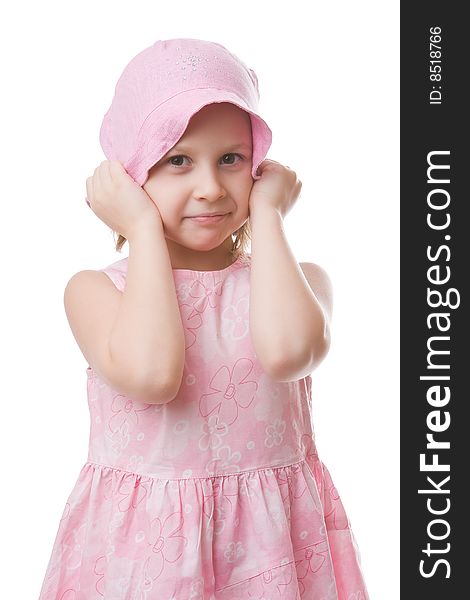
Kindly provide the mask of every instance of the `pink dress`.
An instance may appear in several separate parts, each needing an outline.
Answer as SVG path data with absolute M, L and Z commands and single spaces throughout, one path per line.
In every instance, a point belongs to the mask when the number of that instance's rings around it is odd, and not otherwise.
M 343 505 L 328 471 L 317 455 L 311 420 L 311 375 L 294 382 L 276 382 L 263 371 L 250 340 L 249 324 L 250 256 L 219 271 L 172 270 L 185 334 L 185 367 L 179 394 L 167 405 L 149 405 L 127 397 L 108 386 L 91 368 L 87 367 L 87 388 L 90 417 L 89 453 L 63 511 L 39 600 L 369 600 L 362 574 L 358 550 Z M 125 285 L 128 257 L 102 269 L 122 292 Z

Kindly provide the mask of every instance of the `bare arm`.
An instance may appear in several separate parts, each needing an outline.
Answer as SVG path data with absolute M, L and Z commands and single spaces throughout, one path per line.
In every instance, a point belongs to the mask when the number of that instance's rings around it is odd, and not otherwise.
M 111 360 L 118 364 L 135 365 L 135 372 L 140 373 L 140 380 L 145 382 L 149 389 L 161 390 L 163 385 L 168 391 L 168 395 L 171 400 L 177 393 L 181 383 L 185 354 L 184 350 L 185 340 L 168 251 L 161 222 L 151 219 L 149 223 L 135 230 L 129 242 L 129 255 L 126 282 L 116 319 L 111 331 L 109 345 Z
M 291 381 L 299 379 L 310 373 L 323 359 L 328 351 L 330 342 L 329 317 L 326 307 L 331 301 L 324 295 L 324 307 L 320 302 L 296 260 L 287 242 L 280 213 L 271 207 L 261 206 L 251 211 L 252 243 L 250 297 L 250 327 L 253 344 L 259 359 L 268 374 L 280 381 Z M 327 290 L 329 281 L 324 280 L 323 289 Z

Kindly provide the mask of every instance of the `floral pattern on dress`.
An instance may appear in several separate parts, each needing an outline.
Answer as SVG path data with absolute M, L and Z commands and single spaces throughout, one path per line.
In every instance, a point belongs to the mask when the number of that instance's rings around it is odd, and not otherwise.
M 185 360 L 180 389 L 171 403 L 155 405 L 141 403 L 112 388 L 89 366 L 86 371 L 90 426 L 89 455 L 65 504 L 38 600 L 305 600 L 369 600 L 361 569 L 359 555 L 350 524 L 337 489 L 325 464 L 319 459 L 311 418 L 312 376 L 289 382 L 274 381 L 264 370 L 251 343 L 249 316 L 250 284 L 250 258 L 238 261 L 220 271 L 210 272 L 173 269 L 173 277 L 185 338 Z M 128 261 L 127 257 L 102 269 L 122 292 L 125 287 Z

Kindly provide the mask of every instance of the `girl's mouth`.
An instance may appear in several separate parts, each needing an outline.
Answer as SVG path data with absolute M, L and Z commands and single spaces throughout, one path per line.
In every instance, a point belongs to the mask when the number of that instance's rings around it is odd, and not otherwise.
M 220 222 L 226 217 L 228 213 L 227 214 L 214 216 L 207 216 L 191 217 L 187 217 L 190 219 L 198 223 L 207 224 L 215 224 Z

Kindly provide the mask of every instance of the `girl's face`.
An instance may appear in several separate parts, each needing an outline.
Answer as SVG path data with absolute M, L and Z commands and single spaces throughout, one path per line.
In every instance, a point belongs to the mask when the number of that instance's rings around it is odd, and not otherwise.
M 185 265 L 197 263 L 199 257 L 204 259 L 199 264 L 223 263 L 233 245 L 231 235 L 245 223 L 249 215 L 249 197 L 254 181 L 251 175 L 252 163 L 252 137 L 250 116 L 244 111 L 229 103 L 215 103 L 204 107 L 192 117 L 184 134 L 173 148 L 157 163 L 150 169 L 148 179 L 142 187 L 155 203 L 162 217 L 164 231 L 173 268 L 185 268 Z M 225 215 L 220 221 L 202 222 L 192 218 L 207 213 L 221 213 Z

